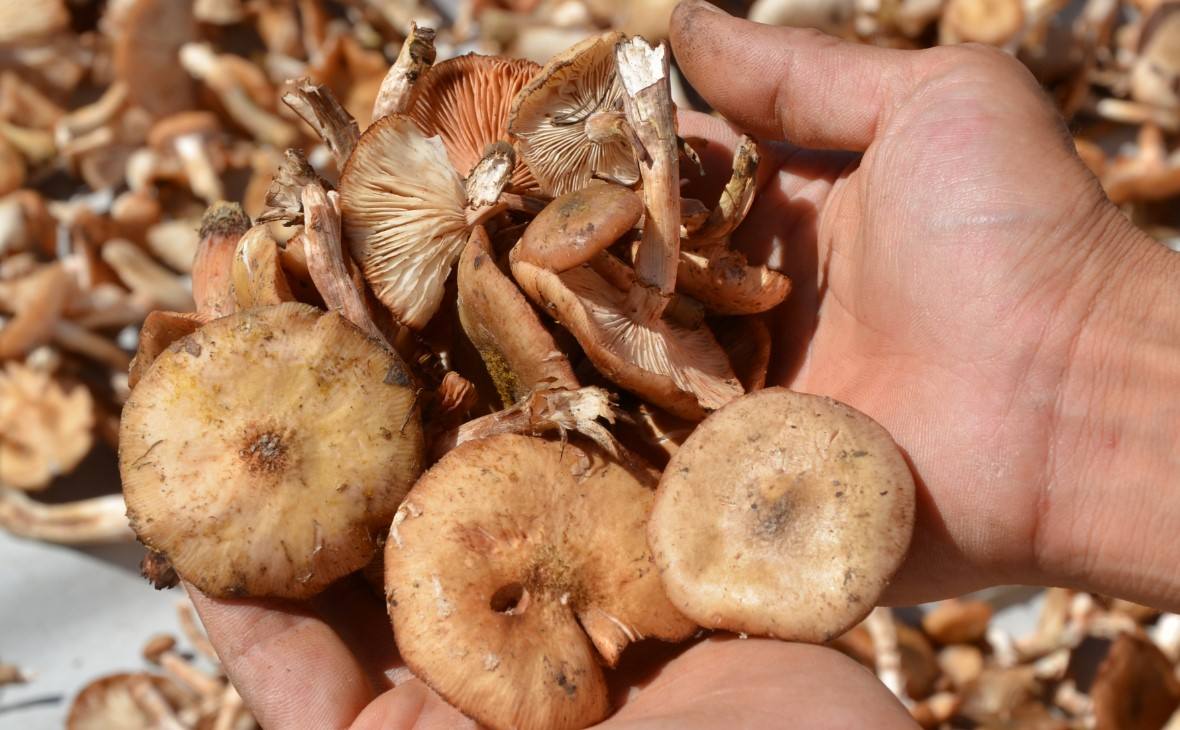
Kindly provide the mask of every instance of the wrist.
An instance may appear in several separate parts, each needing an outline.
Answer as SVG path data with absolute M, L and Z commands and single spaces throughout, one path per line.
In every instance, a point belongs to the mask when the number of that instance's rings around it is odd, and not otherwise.
M 1180 482 L 1180 257 L 1142 234 L 1120 216 L 1083 266 L 1064 308 L 1073 327 L 1054 407 L 1035 545 L 1037 568 L 1049 581 L 1124 597 L 1176 610 L 1180 605 Z

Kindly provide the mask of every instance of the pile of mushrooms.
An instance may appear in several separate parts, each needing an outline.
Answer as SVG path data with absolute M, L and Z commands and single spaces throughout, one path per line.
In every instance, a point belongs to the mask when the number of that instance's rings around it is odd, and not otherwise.
M 206 211 L 193 264 L 195 313 L 157 309 L 139 335 L 119 437 L 119 459 L 129 523 L 148 550 L 144 573 L 161 586 L 182 578 L 210 596 L 304 599 L 362 568 L 383 590 L 401 655 L 414 673 L 460 710 L 491 728 L 577 728 L 596 723 L 611 713 L 605 674 L 629 645 L 645 637 L 681 642 L 705 628 L 815 642 L 828 641 L 857 624 L 873 608 L 907 550 L 913 523 L 915 483 L 890 435 L 868 417 L 831 399 L 763 386 L 769 353 L 728 352 L 713 329 L 766 331 L 759 317 L 789 295 L 789 280 L 729 245 L 754 197 L 758 152 L 753 139 L 741 141 L 724 195 L 714 206 L 680 197 L 685 142 L 677 135 L 667 47 L 612 31 L 580 42 L 544 64 L 471 54 L 434 65 L 433 31 L 415 26 L 376 93 L 372 121 L 363 128 L 327 87 L 305 78 L 287 85 L 283 100 L 315 129 L 341 172 L 335 184 L 296 149 L 288 149 L 255 224 L 234 206 L 216 203 Z M 281 243 L 269 232 L 272 221 L 289 228 Z
M 97 678 L 80 689 L 74 697 L 64 724 L 66 730 L 183 730 L 190 728 L 206 728 L 210 730 L 254 730 L 258 726 L 237 691 L 224 675 L 217 654 L 198 624 L 191 604 L 186 599 L 176 605 L 182 630 L 192 651 L 180 652 L 176 637 L 166 634 L 151 637 L 143 647 L 142 657 L 152 668 L 145 671 L 121 672 Z
M 923 728 L 1011 728 L 1015 730 L 1115 730 L 1130 729 L 1175 730 L 1180 727 L 1180 615 L 1164 613 L 1125 601 L 1053 587 L 1044 592 L 1040 615 L 1034 630 L 1016 637 L 1000 628 L 994 618 L 997 609 L 1028 597 L 1026 590 L 1001 589 L 976 598 L 947 600 L 915 615 L 879 607 L 862 623 L 830 644 L 876 672 Z

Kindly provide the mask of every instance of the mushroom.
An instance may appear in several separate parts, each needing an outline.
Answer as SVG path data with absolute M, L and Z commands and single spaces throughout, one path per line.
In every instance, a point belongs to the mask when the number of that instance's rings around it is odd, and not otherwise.
M 279 258 L 278 245 L 270 235 L 266 224 L 259 224 L 249 229 L 238 241 L 232 264 L 232 289 L 237 309 L 280 304 L 294 300 Z
M 217 698 L 221 694 L 222 686 L 219 680 L 196 667 L 176 651 L 176 641 L 174 637 L 166 634 L 160 634 L 150 638 L 142 651 L 142 655 L 149 663 L 160 666 L 181 684 L 205 700 Z
M 169 347 L 173 342 L 194 332 L 210 319 L 207 315 L 191 312 L 152 311 L 144 319 L 138 338 L 136 355 L 132 359 L 128 369 L 128 387 L 134 389 L 139 381 L 157 357 Z
M 0 485 L 25 490 L 45 488 L 57 475 L 70 472 L 92 448 L 94 423 L 93 402 L 88 390 L 80 385 L 67 385 L 47 373 L 34 370 L 17 361 L 9 361 L 0 372 Z
M 922 627 L 933 640 L 943 645 L 975 643 L 983 639 L 993 613 L 992 606 L 985 601 L 974 600 L 948 599 L 941 602 L 922 616 Z
M 532 222 L 510 255 L 512 274 L 528 296 L 575 335 L 590 360 L 605 377 L 678 416 L 699 421 L 707 410 L 717 408 L 742 393 L 724 354 L 705 326 L 690 329 L 662 317 L 650 308 L 638 310 L 629 299 L 639 290 L 647 289 L 628 268 L 606 251 L 616 238 L 631 229 L 643 211 L 632 191 L 610 183 L 600 183 L 557 197 Z
M 489 145 L 508 139 L 508 120 L 514 98 L 536 75 L 541 67 L 527 60 L 472 54 L 468 54 L 436 64 L 416 85 L 415 101 L 407 113 L 427 136 L 438 135 L 442 140 L 451 163 L 461 176 L 467 177 L 483 157 Z M 530 191 L 537 189 L 537 182 L 524 160 L 517 160 L 512 174 L 511 189 Z
M 144 108 L 154 116 L 160 117 L 190 109 L 194 106 L 193 82 L 178 63 L 178 55 L 182 46 L 196 37 L 197 31 L 192 15 L 191 3 L 186 0 L 128 0 L 119 16 L 119 27 L 114 41 L 113 58 L 116 77 L 124 83 L 131 102 Z
M 163 221 L 152 226 L 146 231 L 146 246 L 151 253 L 174 270 L 187 273 L 191 271 L 200 241 L 198 220 L 181 218 Z
M 121 239 L 113 239 L 106 242 L 101 249 L 102 260 L 117 274 L 119 278 L 134 294 L 155 307 L 176 311 L 192 311 L 194 307 L 194 296 L 175 274 L 159 264 L 134 243 Z
M 242 76 L 243 68 L 231 54 L 217 55 L 208 43 L 188 43 L 178 50 L 180 66 L 195 78 L 200 80 L 215 93 L 228 115 L 239 125 L 250 132 L 258 141 L 282 148 L 289 146 L 297 139 L 298 133 L 292 126 L 253 99 Z
M 722 193 L 719 203 L 702 225 L 685 241 L 680 251 L 676 279 L 677 289 L 703 303 L 710 311 L 720 314 L 754 314 L 767 311 L 782 302 L 790 292 L 790 281 L 787 277 L 764 266 L 750 266 L 744 253 L 730 248 L 730 237 L 749 211 L 756 189 L 756 172 L 760 158 L 753 138 L 744 136 L 735 148 L 732 176 Z
M 382 118 L 369 127 L 361 137 L 341 176 L 339 195 L 345 238 L 377 297 L 403 325 L 421 330 L 441 305 L 445 282 L 466 241 L 471 228 L 502 209 L 495 202 L 511 169 L 511 149 L 495 148 L 467 180 L 466 186 L 449 161 L 440 137 L 426 137 L 408 117 L 395 114 Z
M 233 283 L 234 256 L 240 240 L 250 227 L 250 221 L 239 204 L 220 201 L 211 205 L 202 217 L 198 234 L 200 238 L 192 264 L 192 296 L 197 311 L 211 318 L 225 316 L 235 311 L 236 305 Z M 182 307 L 170 307 L 177 311 L 189 311 Z
M 1120 728 L 1157 728 L 1162 726 L 1180 705 L 1180 683 L 1168 658 L 1151 642 L 1125 635 L 1116 638 L 1108 654 L 1098 669 L 1091 690 L 1096 727 L 1100 730 Z
M 329 89 L 304 78 L 286 82 L 282 96 L 283 102 L 311 127 L 330 149 L 338 169 L 342 169 L 352 153 L 360 133 L 356 120 L 344 109 Z
M 407 35 L 397 58 L 383 79 L 374 104 L 371 120 L 375 121 L 392 113 L 405 113 L 413 107 L 418 90 L 418 83 L 429 71 L 436 58 L 436 50 L 434 44 L 436 33 L 433 28 L 421 26 L 411 20 L 409 34 Z
M 654 475 L 647 469 L 622 467 L 593 448 L 514 435 L 502 435 L 466 443 L 450 452 L 419 480 L 394 517 L 385 552 L 387 602 L 400 654 L 415 674 L 476 721 L 493 728 L 576 728 L 595 724 L 609 713 L 609 699 L 600 661 L 612 667 L 627 644 L 648 637 L 674 641 L 686 639 L 696 628 L 669 604 L 660 586 L 644 536 Z
M 51 263 L 38 268 L 14 282 L 0 282 L 0 308 L 16 315 L 0 329 L 0 360 L 19 357 L 51 339 L 66 307 L 75 292 L 75 283 L 66 268 L 60 263 Z
M 161 154 L 174 155 L 179 159 L 189 185 L 193 193 L 211 205 L 225 196 L 218 165 L 209 154 L 210 141 L 222 133 L 217 118 L 210 113 L 198 111 L 186 111 L 162 119 L 153 126 L 148 136 L 148 141 L 152 149 Z
M 11 2 L 0 3 L 0 45 L 12 44 L 46 37 L 65 30 L 69 24 L 70 16 L 64 0 L 41 0 L 41 2 L 30 4 Z
M 1180 111 L 1180 5 L 1172 1 L 1159 4 L 1146 20 L 1140 35 L 1139 54 L 1130 72 L 1130 89 L 1133 98 L 1139 102 Z
M 507 129 L 517 140 L 519 153 L 546 195 L 556 196 L 585 187 L 592 178 L 598 177 L 630 186 L 640 179 L 623 111 L 624 92 L 616 73 L 615 46 L 624 39 L 621 33 L 613 32 L 586 39 L 551 59 L 519 93 L 512 104 Z
M 176 715 L 177 710 L 186 704 L 188 697 L 181 687 L 166 677 L 145 673 L 129 673 L 105 676 L 85 686 L 74 699 L 65 723 L 66 730 L 108 730 L 113 727 L 128 730 L 183 730 L 185 726 Z
M 769 328 L 764 319 L 758 316 L 745 316 L 728 318 L 711 326 L 719 344 L 725 352 L 738 379 L 745 391 L 750 392 L 761 389 L 765 386 L 772 352 L 772 339 Z
M 517 287 L 500 269 L 496 261 L 485 228 L 476 225 L 460 258 L 457 271 L 459 317 L 464 331 L 481 356 L 504 406 L 515 404 L 543 384 L 550 389 L 575 389 L 580 386 L 568 361 Z
M 997 46 L 1003 46 L 1017 40 L 1025 24 L 1025 11 L 1021 0 L 950 0 L 943 12 L 939 27 L 939 41 L 941 45 L 970 42 L 977 42 Z
M 662 477 L 649 528 L 649 539 L 670 599 L 682 611 L 703 626 L 798 641 L 823 642 L 841 634 L 869 613 L 906 554 L 914 524 L 914 483 L 907 464 L 886 431 L 864 414 L 829 398 L 770 387 L 736 400 L 705 419 L 672 457 Z
M 318 592 L 334 580 L 365 565 L 375 552 L 377 538 L 421 467 L 423 446 L 413 387 L 402 361 L 338 316 L 302 304 L 292 303 L 243 311 L 211 322 L 169 347 L 139 381 L 124 408 L 120 434 L 120 466 L 130 522 L 144 545 L 164 554 L 179 574 L 209 595 L 305 598 Z
M 108 495 L 66 503 L 46 504 L 30 498 L 21 491 L 0 487 L 0 527 L 16 537 L 66 545 L 88 545 L 130 542 L 134 536 L 127 523 L 126 510 L 122 497 L 118 495 Z

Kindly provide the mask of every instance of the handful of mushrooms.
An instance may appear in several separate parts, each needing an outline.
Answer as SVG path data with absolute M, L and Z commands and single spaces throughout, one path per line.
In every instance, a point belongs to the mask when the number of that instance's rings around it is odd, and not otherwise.
M 309 598 L 337 579 L 383 559 L 383 588 L 399 649 L 411 670 L 462 711 L 491 728 L 574 728 L 597 723 L 611 712 L 603 669 L 639 638 L 684 641 L 703 627 L 792 640 L 828 642 L 869 614 L 907 550 L 914 518 L 914 482 L 890 435 L 868 417 L 830 399 L 763 386 L 769 357 L 767 327 L 758 317 L 789 295 L 789 280 L 730 246 L 730 237 L 754 200 L 758 149 L 748 138 L 737 148 L 731 179 L 714 209 L 681 197 L 681 158 L 693 154 L 677 131 L 666 48 L 614 32 L 588 38 L 541 65 L 472 54 L 433 65 L 432 31 L 415 27 L 378 92 L 372 121 L 364 132 L 328 89 L 306 80 L 289 84 L 283 99 L 320 134 L 342 173 L 332 186 L 292 149 L 268 191 L 269 208 L 254 226 L 234 207 L 216 203 L 207 211 L 193 268 L 194 315 L 157 310 L 143 324 L 121 424 L 119 459 L 130 526 L 151 552 L 145 566 L 159 584 L 179 576 L 210 596 Z M 265 222 L 280 221 L 297 230 L 280 246 Z

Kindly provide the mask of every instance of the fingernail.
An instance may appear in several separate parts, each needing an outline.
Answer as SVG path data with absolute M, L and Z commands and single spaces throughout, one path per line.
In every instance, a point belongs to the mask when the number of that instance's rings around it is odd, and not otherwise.
M 728 16 L 728 13 L 715 5 L 704 0 L 684 0 L 682 5 L 692 11 L 703 10 L 719 14 Z

